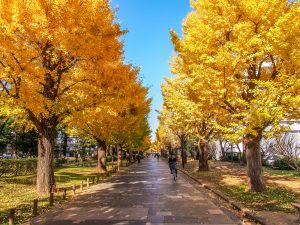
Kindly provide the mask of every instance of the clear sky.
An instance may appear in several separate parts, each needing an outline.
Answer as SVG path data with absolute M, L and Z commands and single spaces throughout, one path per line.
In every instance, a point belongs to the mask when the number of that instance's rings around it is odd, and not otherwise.
M 150 92 L 149 95 L 152 99 L 151 111 L 149 117 L 149 121 L 153 139 L 158 123 L 156 109 L 160 110 L 162 103 L 162 98 L 160 89 L 160 85 L 163 80 L 163 76 L 171 76 L 169 70 L 169 62 L 173 51 L 173 47 L 170 41 L 170 36 L 169 31 L 171 28 L 180 34 L 183 20 L 191 9 L 189 7 L 189 0 L 112 0 L 110 4 L 114 7 L 118 7 L 117 17 L 123 29 L 129 30 L 125 37 L 125 56 L 126 62 L 131 63 L 141 68 L 141 76 L 143 79 L 144 85 L 150 88 Z

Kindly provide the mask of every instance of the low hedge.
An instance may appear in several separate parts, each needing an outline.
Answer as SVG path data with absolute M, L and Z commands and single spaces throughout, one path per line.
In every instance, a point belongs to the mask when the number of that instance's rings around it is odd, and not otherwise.
M 106 162 L 112 162 L 112 156 L 110 155 L 106 157 Z M 114 155 L 114 161 L 117 161 L 117 156 Z
M 37 169 L 37 158 L 32 158 L 34 159 L 0 159 L 0 177 L 10 177 L 26 175 L 35 174 Z M 66 163 L 67 163 L 67 159 L 55 159 L 54 162 L 54 167 L 56 168 L 60 167 Z M 91 166 L 91 162 L 77 162 L 77 164 L 83 166 L 87 165 Z M 111 162 L 112 160 L 112 156 L 107 156 L 107 162 Z M 117 156 L 114 156 L 114 161 L 117 161 Z
M 54 161 L 54 165 L 56 168 L 60 167 L 64 164 L 68 162 L 67 159 L 63 158 L 61 159 L 55 159 Z
M 295 168 L 300 168 L 300 160 L 296 160 L 298 161 L 293 163 L 294 167 L 294 168 L 293 168 L 292 167 L 292 166 L 287 163 L 288 159 L 283 158 L 279 158 L 275 160 L 271 166 L 273 168 L 281 170 L 296 170 L 294 169 Z
M 34 159 L 0 159 L 0 177 L 8 177 L 24 175 L 32 174 L 36 173 L 37 165 L 37 160 L 36 158 Z

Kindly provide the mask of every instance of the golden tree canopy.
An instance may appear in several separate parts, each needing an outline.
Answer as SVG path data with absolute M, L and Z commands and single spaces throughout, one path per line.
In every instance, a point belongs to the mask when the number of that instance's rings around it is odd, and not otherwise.
M 173 59 L 173 71 L 181 76 L 181 80 L 189 80 L 190 90 L 190 95 L 204 103 L 208 101 L 219 107 L 219 129 L 234 139 L 248 133 L 255 135 L 271 124 L 275 130 L 279 127 L 278 122 L 283 119 L 299 116 L 299 90 L 300 77 L 299 73 L 300 27 L 300 10 L 299 3 L 279 0 L 266 0 L 262 1 L 250 0 L 203 0 L 190 1 L 194 9 L 185 20 L 183 30 L 184 34 L 182 40 L 172 31 L 172 39 L 178 54 Z
M 88 103 L 92 101 L 93 96 L 85 93 L 89 84 L 101 80 L 104 72 L 114 64 L 122 60 L 122 44 L 117 38 L 124 33 L 120 30 L 119 25 L 113 22 L 114 17 L 107 0 L 71 0 L 52 1 L 44 0 L 0 0 L 0 75 L 2 114 L 14 114 L 21 118 L 28 116 L 37 129 L 40 129 L 42 120 L 51 118 L 58 121 L 61 117 L 75 108 L 79 109 L 78 105 L 82 106 L 83 101 Z M 95 73 L 95 67 L 99 69 L 100 64 L 102 73 Z

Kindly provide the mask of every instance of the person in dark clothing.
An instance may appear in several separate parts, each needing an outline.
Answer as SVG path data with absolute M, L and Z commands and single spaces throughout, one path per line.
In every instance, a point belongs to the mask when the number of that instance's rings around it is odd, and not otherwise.
M 172 156 L 171 154 L 168 160 L 169 166 L 171 173 L 172 175 L 173 170 L 175 170 L 176 178 L 177 176 L 177 160 L 175 156 L 175 155 L 172 154 Z
M 155 153 L 154 157 L 158 158 L 156 159 L 159 160 L 160 154 L 159 153 Z
M 136 155 L 136 158 L 138 162 L 139 165 L 140 162 L 140 154 L 138 152 Z

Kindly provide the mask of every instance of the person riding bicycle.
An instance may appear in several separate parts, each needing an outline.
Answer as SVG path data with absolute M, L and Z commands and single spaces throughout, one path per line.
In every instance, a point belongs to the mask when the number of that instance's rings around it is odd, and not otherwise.
M 171 173 L 172 175 L 173 171 L 174 170 L 175 170 L 176 178 L 177 176 L 177 162 L 176 157 L 173 153 L 169 158 L 168 160 L 169 166 Z

